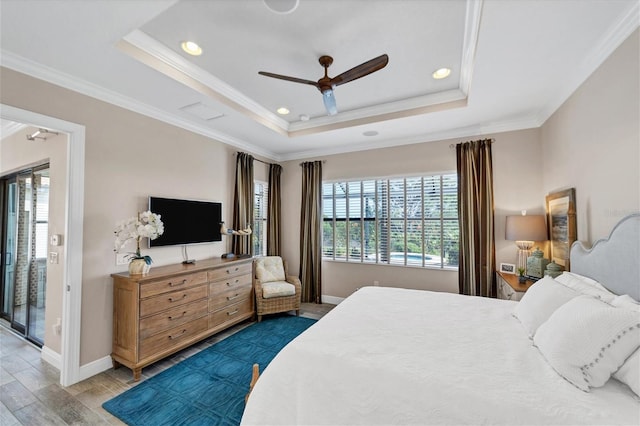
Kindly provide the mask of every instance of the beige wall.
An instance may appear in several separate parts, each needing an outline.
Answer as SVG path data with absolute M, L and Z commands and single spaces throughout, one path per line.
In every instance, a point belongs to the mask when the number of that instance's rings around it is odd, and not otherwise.
M 1 75 L 0 103 L 80 124 L 86 126 L 82 302 L 81 347 L 81 365 L 108 356 L 111 351 L 112 309 L 112 292 L 111 273 L 125 270 L 127 266 L 116 266 L 113 250 L 113 229 L 117 221 L 127 218 L 146 208 L 148 195 L 223 201 L 223 217 L 231 218 L 235 164 L 234 149 L 229 146 L 129 111 L 3 68 Z M 154 266 L 182 261 L 181 247 L 142 249 L 154 259 Z M 189 247 L 189 257 L 199 259 L 218 256 L 227 251 L 227 241 Z M 266 179 L 265 168 L 256 163 L 256 178 Z
M 235 149 L 210 139 L 6 69 L 2 68 L 0 102 L 86 126 L 85 197 L 81 350 L 81 365 L 108 356 L 111 350 L 111 330 L 112 288 L 109 274 L 126 268 L 114 264 L 112 231 L 115 223 L 145 208 L 149 194 L 223 201 L 225 218 L 230 218 L 234 179 Z M 639 206 L 638 149 L 638 36 L 637 32 L 541 128 L 482 136 L 494 137 L 494 174 L 497 262 L 515 263 L 516 249 L 512 242 L 504 240 L 504 216 L 526 209 L 531 213 L 543 213 L 544 195 L 551 190 L 573 186 L 577 188 L 579 238 L 589 240 L 606 235 L 614 222 L 626 212 L 637 211 Z M 455 152 L 448 146 L 463 140 L 448 140 L 324 157 L 324 179 L 345 179 L 455 171 Z M 394 285 L 443 291 L 457 291 L 457 273 L 449 271 L 323 262 L 324 295 L 344 298 L 358 287 L 378 280 L 381 285 Z M 300 160 L 283 163 L 283 250 L 293 273 L 299 272 Z M 158 265 L 181 261 L 180 247 L 145 250 Z M 191 247 L 188 254 L 197 259 L 218 256 L 227 251 L 227 242 Z M 256 162 L 256 179 L 266 180 L 266 167 Z
M 538 129 L 482 136 L 495 138 L 496 142 L 492 147 L 494 171 L 496 246 L 496 262 L 515 263 L 516 249 L 513 243 L 504 240 L 504 217 L 509 214 L 519 214 L 520 210 L 527 209 L 530 214 L 544 214 L 544 197 L 541 190 L 541 152 Z M 446 140 L 314 158 L 309 160 L 325 160 L 323 167 L 323 179 L 330 180 L 398 176 L 413 176 L 432 173 L 456 171 L 456 153 L 450 145 L 478 137 L 461 140 Z M 322 267 L 323 295 L 344 298 L 357 288 L 378 281 L 381 286 L 392 286 L 441 291 L 458 292 L 458 275 L 456 271 L 376 265 L 369 265 L 325 260 Z M 283 223 L 299 223 L 300 208 L 301 170 L 299 161 L 284 162 L 283 193 L 295 195 L 283 207 Z M 291 272 L 299 272 L 299 225 L 285 228 L 283 237 L 284 255 L 290 262 Z
M 572 187 L 576 189 L 578 239 L 590 243 L 607 236 L 615 223 L 621 218 L 631 213 L 640 211 L 640 106 L 639 31 L 636 30 L 604 63 L 553 115 L 542 127 L 541 132 L 543 163 L 543 192 L 547 193 Z
M 50 166 L 49 215 L 49 235 L 56 234 L 64 234 L 65 228 L 65 203 L 67 192 L 67 140 L 66 135 L 48 136 L 46 140 L 37 139 L 33 141 L 26 140 L 26 135 L 34 133 L 38 128 L 28 127 L 0 141 L 0 176 L 5 176 L 10 173 L 19 171 L 29 167 L 49 162 Z M 52 327 L 62 315 L 62 306 L 64 251 L 62 246 L 53 247 L 49 245 L 48 252 L 58 252 L 58 264 L 47 263 L 47 285 L 45 305 L 45 328 L 44 345 L 55 352 L 61 353 L 61 336 L 53 333 Z

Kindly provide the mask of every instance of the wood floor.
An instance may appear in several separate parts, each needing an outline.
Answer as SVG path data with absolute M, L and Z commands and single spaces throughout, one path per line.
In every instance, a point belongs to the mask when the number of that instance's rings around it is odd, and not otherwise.
M 251 324 L 246 322 L 214 336 L 143 369 L 141 381 L 133 383 L 131 370 L 125 367 L 108 370 L 79 383 L 65 388 L 59 385 L 59 370 L 40 359 L 40 350 L 5 328 L 0 326 L 0 426 L 25 425 L 122 425 L 123 423 L 102 408 L 101 404 L 132 387 L 240 330 Z M 302 303 L 301 316 L 318 319 L 331 310 L 335 305 Z

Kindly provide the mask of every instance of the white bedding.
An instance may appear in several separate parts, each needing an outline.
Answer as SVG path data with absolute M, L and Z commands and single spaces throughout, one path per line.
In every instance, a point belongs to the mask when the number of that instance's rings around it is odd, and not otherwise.
M 244 425 L 326 424 L 339 425 L 364 424 L 527 424 L 599 424 L 640 424 L 640 401 L 626 386 L 615 380 L 610 380 L 602 387 L 583 392 L 564 380 L 548 365 L 519 322 L 511 315 L 516 302 L 425 291 L 372 287 L 365 287 L 356 292 L 282 350 L 261 375 L 249 399 L 242 421 Z

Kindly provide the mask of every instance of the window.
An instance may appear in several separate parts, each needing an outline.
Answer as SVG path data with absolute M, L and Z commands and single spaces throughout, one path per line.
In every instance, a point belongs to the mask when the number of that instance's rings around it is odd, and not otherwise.
M 447 174 L 418 177 L 323 183 L 323 257 L 335 260 L 423 267 L 458 268 L 458 242 L 457 174 Z
M 254 210 L 252 230 L 253 252 L 255 256 L 266 256 L 267 247 L 266 246 L 266 237 L 267 215 L 268 210 L 267 206 L 268 200 L 268 185 L 266 182 L 256 181 L 254 183 Z

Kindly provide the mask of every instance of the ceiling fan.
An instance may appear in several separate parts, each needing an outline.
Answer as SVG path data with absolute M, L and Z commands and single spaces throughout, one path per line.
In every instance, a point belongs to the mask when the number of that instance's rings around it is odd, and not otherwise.
M 311 85 L 319 89 L 323 96 L 324 105 L 329 115 L 334 115 L 338 112 L 334 95 L 333 90 L 336 86 L 347 83 L 370 74 L 383 68 L 388 64 L 388 55 L 384 54 L 354 67 L 332 78 L 328 77 L 328 67 L 332 64 L 333 60 L 331 56 L 324 55 L 319 58 L 319 63 L 324 67 L 325 71 L 324 76 L 316 82 L 314 81 L 281 75 L 263 71 L 259 71 L 260 76 L 261 75 L 293 82 Z

